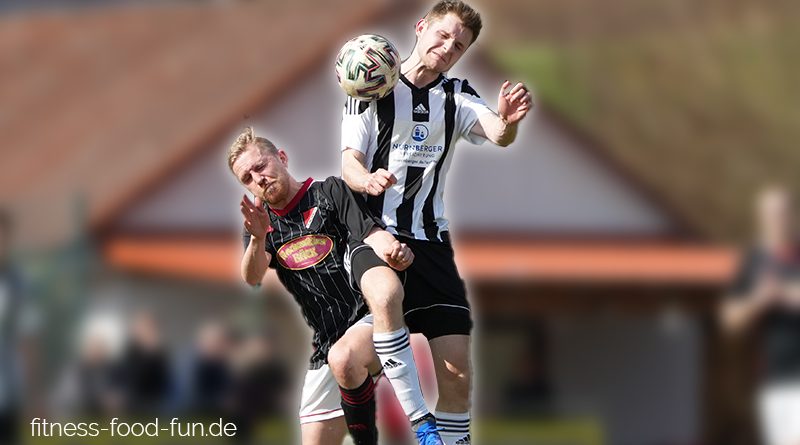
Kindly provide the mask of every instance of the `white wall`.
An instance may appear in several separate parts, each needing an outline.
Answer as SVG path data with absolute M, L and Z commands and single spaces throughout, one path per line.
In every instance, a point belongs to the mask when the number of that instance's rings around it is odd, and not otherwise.
M 447 213 L 456 229 L 475 229 L 586 234 L 657 234 L 669 228 L 668 218 L 633 187 L 593 157 L 571 137 L 537 117 L 535 110 L 522 124 L 517 141 L 508 149 L 497 148 L 488 143 L 478 148 L 467 143 L 458 143 L 446 191 Z M 254 125 L 257 131 L 289 151 L 291 170 L 299 180 L 312 175 L 317 178 L 340 174 L 339 151 L 341 110 L 345 97 L 336 84 L 333 65 L 336 49 L 332 49 L 330 60 L 323 60 L 318 67 L 259 114 L 231 129 L 231 136 L 219 141 L 154 195 L 133 207 L 123 218 L 124 227 L 216 228 L 235 225 L 238 220 L 238 201 L 241 194 L 226 169 L 224 156 L 227 145 L 242 125 Z M 496 107 L 496 92 L 503 79 L 477 64 L 477 57 L 468 53 L 451 74 L 455 77 L 466 77 L 492 108 Z M 415 20 L 411 18 L 388 25 L 380 25 L 352 32 L 379 32 L 390 38 L 405 56 L 411 51 L 410 29 Z

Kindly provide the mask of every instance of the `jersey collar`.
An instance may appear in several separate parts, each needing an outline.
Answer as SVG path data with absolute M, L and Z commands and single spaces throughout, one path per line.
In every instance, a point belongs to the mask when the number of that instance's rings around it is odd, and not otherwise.
M 308 189 L 313 181 L 313 178 L 309 177 L 305 181 L 298 192 L 293 198 L 287 205 L 286 207 L 282 209 L 270 208 L 274 213 L 281 217 L 285 216 L 294 209 L 305 194 Z
M 402 82 L 406 84 L 407 86 L 413 90 L 421 91 L 424 90 L 428 90 L 432 88 L 437 85 L 444 79 L 444 75 L 440 73 L 438 77 L 430 83 L 422 87 L 418 87 L 411 82 L 407 78 L 404 74 L 400 74 L 400 78 Z

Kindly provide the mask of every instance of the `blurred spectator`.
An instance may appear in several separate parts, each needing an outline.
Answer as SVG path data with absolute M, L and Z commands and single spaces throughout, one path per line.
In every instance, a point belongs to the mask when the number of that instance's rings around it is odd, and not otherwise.
M 67 364 L 59 379 L 53 401 L 56 415 L 83 416 L 109 416 L 122 414 L 124 389 L 119 359 L 123 333 L 118 319 L 103 313 L 95 313 L 86 318 L 78 346 L 77 360 Z
M 21 277 L 18 270 L 12 265 L 10 250 L 12 225 L 10 217 L 5 211 L 0 210 L 0 444 L 16 443 L 18 439 L 18 424 L 20 420 L 21 403 L 19 390 L 20 366 L 20 322 L 23 309 L 23 295 Z
M 123 377 L 126 391 L 125 398 L 126 409 L 132 414 L 151 415 L 159 413 L 166 405 L 172 388 L 170 364 L 168 355 L 162 340 L 160 330 L 154 315 L 149 312 L 143 311 L 134 315 L 130 327 L 130 337 L 122 358 Z
M 201 417 L 212 418 L 224 416 L 230 412 L 233 384 L 232 368 L 230 363 L 232 343 L 228 329 L 219 322 L 208 322 L 199 329 L 196 339 L 195 352 L 189 377 L 191 382 L 190 409 L 192 413 Z
M 550 379 L 547 373 L 547 347 L 545 334 L 541 325 L 537 324 L 532 329 L 525 345 L 517 356 L 517 360 L 513 367 L 510 379 L 505 388 L 505 412 L 510 417 L 529 417 L 533 415 L 545 415 L 551 413 L 552 395 L 552 389 Z
M 775 187 L 762 191 L 757 202 L 759 236 L 756 243 L 743 257 L 743 261 L 733 284 L 730 297 L 725 300 L 722 310 L 723 325 L 727 332 L 738 339 L 752 335 L 756 336 L 760 356 L 758 403 L 759 418 L 765 444 L 771 445 L 797 445 L 800 440 L 800 246 L 793 238 L 791 211 L 791 198 L 787 190 Z
M 241 343 L 237 349 L 235 360 L 234 412 L 237 425 L 237 439 L 243 443 L 249 443 L 253 437 L 254 429 L 261 420 L 284 418 L 295 411 L 290 407 L 290 395 L 288 391 L 290 387 L 288 364 L 277 351 L 273 338 L 269 335 L 249 334 Z
M 77 370 L 77 384 L 78 410 L 82 415 L 97 416 L 119 414 L 122 402 L 122 393 L 121 370 L 111 351 L 111 346 L 105 337 L 96 334 L 87 337 L 80 353 L 80 360 Z

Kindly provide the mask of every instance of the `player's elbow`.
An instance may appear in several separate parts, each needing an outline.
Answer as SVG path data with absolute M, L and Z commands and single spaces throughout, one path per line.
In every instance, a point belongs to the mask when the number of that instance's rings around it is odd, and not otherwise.
M 504 148 L 510 146 L 513 141 L 512 139 L 500 138 L 493 142 L 498 146 Z
M 252 286 L 256 286 L 260 285 L 264 277 L 264 273 L 257 273 L 244 267 L 241 273 L 243 279 L 248 285 Z
M 515 133 L 505 132 L 500 132 L 492 138 L 492 142 L 499 146 L 504 148 L 510 146 L 514 142 L 515 138 Z
M 251 276 L 247 274 L 243 274 L 243 278 L 246 283 L 251 286 L 256 286 L 260 284 L 261 280 Z

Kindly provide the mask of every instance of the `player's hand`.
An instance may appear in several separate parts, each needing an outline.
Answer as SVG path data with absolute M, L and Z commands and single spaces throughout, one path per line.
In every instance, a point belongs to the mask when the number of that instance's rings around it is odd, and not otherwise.
M 391 186 L 397 183 L 397 180 L 395 176 L 387 170 L 381 168 L 368 175 L 366 181 L 365 179 L 364 188 L 366 193 L 373 196 L 378 196 Z
M 265 239 L 266 235 L 270 231 L 271 227 L 270 219 L 261 199 L 257 197 L 253 203 L 245 194 L 240 204 L 240 209 L 244 219 L 244 226 L 251 236 L 258 239 Z
M 402 271 L 408 268 L 412 263 L 414 259 L 414 255 L 410 248 L 405 244 L 395 240 L 383 254 L 383 258 L 386 263 L 395 270 Z
M 509 86 L 511 85 L 509 81 L 505 81 L 502 85 L 498 97 L 498 115 L 509 124 L 516 124 L 525 117 L 528 112 L 532 107 L 532 100 L 531 95 L 523 83 L 518 83 L 508 91 Z

